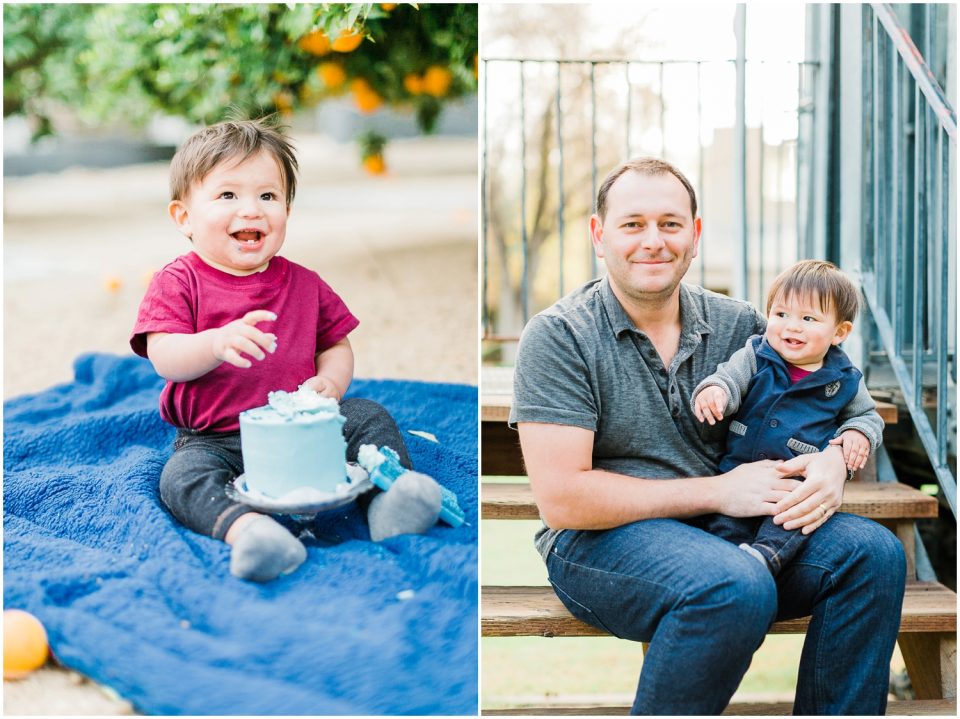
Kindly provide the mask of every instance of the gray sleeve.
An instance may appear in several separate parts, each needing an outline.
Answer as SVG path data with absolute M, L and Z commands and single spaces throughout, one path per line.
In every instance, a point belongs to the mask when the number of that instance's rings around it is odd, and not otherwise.
M 527 325 L 522 334 L 516 358 L 513 401 L 508 424 L 514 428 L 518 422 L 536 422 L 576 426 L 593 431 L 597 430 L 599 413 L 592 386 L 590 365 L 582 353 L 582 345 L 569 325 L 560 318 L 548 315 L 536 315 Z
M 726 390 L 728 397 L 728 401 L 724 411 L 724 417 L 729 416 L 738 410 L 747 391 L 751 379 L 757 370 L 756 354 L 750 337 L 744 346 L 736 351 L 727 362 L 720 364 L 714 374 L 710 375 L 698 384 L 692 395 L 691 402 L 691 409 L 699 393 L 708 386 L 718 386 Z
M 862 378 L 861 378 L 857 395 L 841 411 L 838 418 L 841 424 L 834 436 L 835 438 L 848 429 L 854 429 L 864 434 L 870 442 L 871 452 L 875 452 L 882 442 L 882 435 L 885 423 L 876 411 L 876 404 L 870 395 Z

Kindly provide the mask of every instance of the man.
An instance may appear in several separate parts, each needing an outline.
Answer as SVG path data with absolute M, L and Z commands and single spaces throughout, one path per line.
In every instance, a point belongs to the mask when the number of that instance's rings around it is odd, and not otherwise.
M 650 642 L 632 709 L 633 714 L 719 714 L 724 710 L 773 620 L 812 615 L 802 655 L 794 711 L 798 714 L 884 714 L 889 665 L 898 630 L 905 576 L 903 548 L 889 531 L 866 519 L 838 512 L 847 473 L 839 447 L 784 462 L 758 461 L 717 476 L 717 463 L 724 444 L 701 441 L 689 401 L 695 385 L 766 325 L 753 306 L 680 282 L 698 250 L 701 232 L 694 190 L 682 173 L 667 162 L 644 157 L 621 164 L 603 181 L 589 225 L 595 252 L 605 262 L 608 277 L 590 282 L 529 321 L 518 349 L 512 422 L 516 424 L 531 485 L 545 525 L 536 538 L 557 595 L 574 616 L 622 638 Z M 715 512 L 738 517 L 774 516 L 784 527 L 813 533 L 796 559 L 775 580 L 762 564 L 736 546 L 695 527 L 697 516 Z

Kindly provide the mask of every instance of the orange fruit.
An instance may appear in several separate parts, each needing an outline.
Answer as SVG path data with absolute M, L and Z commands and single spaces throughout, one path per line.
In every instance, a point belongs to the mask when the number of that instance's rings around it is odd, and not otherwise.
M 403 84 L 408 93 L 412 95 L 418 95 L 422 93 L 424 84 L 423 79 L 419 74 L 413 73 L 408 73 L 403 80 Z
M 359 110 L 365 114 L 371 114 L 377 111 L 383 103 L 383 99 L 375 92 L 370 92 L 364 93 L 354 93 L 355 102 Z
M 381 3 L 380 6 L 384 11 L 389 12 L 395 9 L 397 5 L 396 3 Z
M 293 105 L 293 95 L 288 91 L 284 90 L 275 94 L 273 100 L 276 107 L 282 114 L 286 115 L 292 113 Z
M 117 293 L 121 288 L 123 283 L 120 277 L 113 275 L 111 275 L 104 278 L 103 285 L 106 290 L 111 293 Z
M 362 41 L 364 36 L 352 28 L 342 30 L 336 40 L 334 40 L 331 47 L 335 51 L 343 53 L 349 53 L 356 49 Z
M 472 69 L 473 73 L 475 79 L 478 79 L 478 56 L 476 53 L 473 57 L 472 65 Z
M 341 64 L 333 62 L 323 62 L 318 65 L 317 70 L 318 75 L 328 89 L 335 89 L 340 87 L 346 82 L 346 72 Z
M 423 76 L 423 91 L 428 94 L 438 98 L 444 96 L 448 91 L 452 83 L 453 76 L 449 69 L 435 65 L 429 67 L 425 72 Z
M 43 665 L 46 661 L 49 653 L 47 636 L 44 627 L 38 619 L 27 612 L 13 609 L 4 611 L 3 647 L 4 651 L 4 679 L 21 678 Z
M 310 53 L 317 56 L 322 56 L 328 54 L 331 49 L 331 44 L 325 33 L 321 30 L 314 30 L 301 38 L 298 43 L 299 47 L 306 52 Z
M 363 166 L 367 173 L 374 175 L 380 175 L 385 173 L 386 169 L 383 157 L 379 154 L 377 154 L 368 156 L 363 159 Z

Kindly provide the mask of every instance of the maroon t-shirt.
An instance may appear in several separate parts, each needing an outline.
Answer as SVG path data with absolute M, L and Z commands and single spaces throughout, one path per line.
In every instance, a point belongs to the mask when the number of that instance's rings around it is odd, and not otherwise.
M 201 377 L 187 382 L 167 382 L 160 396 L 160 411 L 163 419 L 177 427 L 225 432 L 239 429 L 239 412 L 266 404 L 268 392 L 276 390 L 292 391 L 316 373 L 314 356 L 345 338 L 359 323 L 338 295 L 314 272 L 278 256 L 271 259 L 265 271 L 245 276 L 234 276 L 210 266 L 192 252 L 174 260 L 155 275 L 140 306 L 130 341 L 133 352 L 146 358 L 146 334 L 154 332 L 191 334 L 218 327 L 241 318 L 249 311 L 262 309 L 274 312 L 278 320 L 257 323 L 257 329 L 277 335 L 277 351 L 261 361 L 251 358 L 251 368 L 239 368 L 225 362 Z
M 813 373 L 812 371 L 806 370 L 790 363 L 786 363 L 788 371 L 788 374 L 792 384 L 796 383 Z

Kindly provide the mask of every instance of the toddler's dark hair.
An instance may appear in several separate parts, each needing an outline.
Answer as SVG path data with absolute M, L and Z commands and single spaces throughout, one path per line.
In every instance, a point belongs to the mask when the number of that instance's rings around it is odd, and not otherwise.
M 837 267 L 828 261 L 816 260 L 803 260 L 786 269 L 777 276 L 769 288 L 766 311 L 769 316 L 772 305 L 776 302 L 794 297 L 809 298 L 816 297 L 821 309 L 825 313 L 832 311 L 838 323 L 855 320 L 860 306 L 860 295 L 853 282 Z
M 298 166 L 293 145 L 283 132 L 284 128 L 268 117 L 248 120 L 228 120 L 207 127 L 192 135 L 179 149 L 171 161 L 170 176 L 170 190 L 171 200 L 182 200 L 186 198 L 193 183 L 201 181 L 220 163 L 234 158 L 240 162 L 263 150 L 271 154 L 278 162 L 284 183 L 286 204 L 289 209 L 295 195 Z

